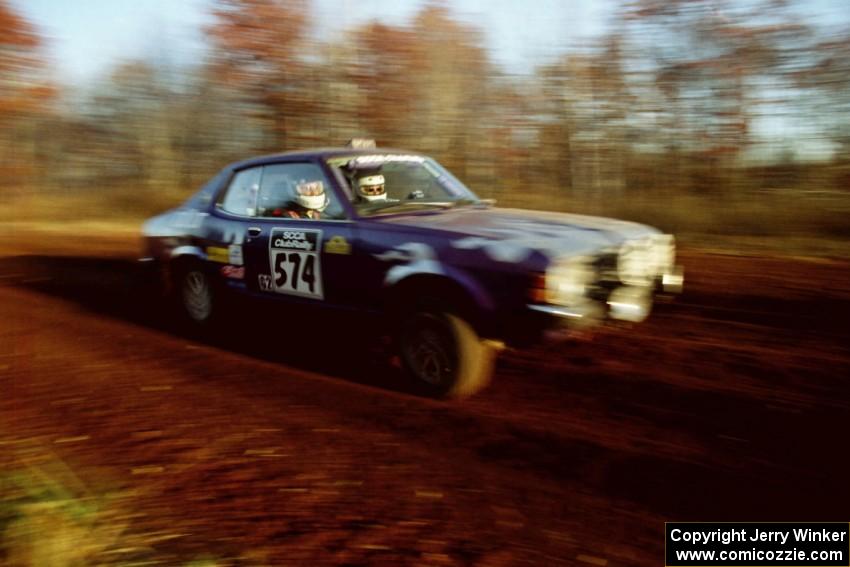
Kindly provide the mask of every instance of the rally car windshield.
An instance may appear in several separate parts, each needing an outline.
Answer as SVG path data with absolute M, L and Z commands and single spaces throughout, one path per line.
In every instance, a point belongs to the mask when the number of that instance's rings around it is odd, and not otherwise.
M 338 168 L 349 184 L 354 203 L 359 213 L 365 216 L 406 211 L 448 208 L 479 203 L 479 198 L 461 182 L 434 160 L 420 156 L 391 154 L 387 155 L 375 154 L 333 158 L 328 161 L 330 165 Z M 368 187 L 364 183 L 372 183 Z

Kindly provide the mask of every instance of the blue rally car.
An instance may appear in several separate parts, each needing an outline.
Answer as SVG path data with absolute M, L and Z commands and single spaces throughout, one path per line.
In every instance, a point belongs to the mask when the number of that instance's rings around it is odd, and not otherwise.
M 386 334 L 394 339 L 404 369 L 434 394 L 454 397 L 472 394 L 488 383 L 497 351 L 505 345 L 522 347 L 540 340 L 552 330 L 581 328 L 607 320 L 641 321 L 648 316 L 656 292 L 676 292 L 682 287 L 681 270 L 674 264 L 674 237 L 640 224 L 580 215 L 495 208 L 492 203 L 481 199 L 433 159 L 409 151 L 348 147 L 296 152 L 253 158 L 227 166 L 182 206 L 148 220 L 143 229 L 147 258 L 152 259 L 192 325 L 207 326 L 218 314 L 224 294 L 234 293 L 258 300 L 284 302 L 311 310 L 319 307 L 353 309 L 382 322 Z

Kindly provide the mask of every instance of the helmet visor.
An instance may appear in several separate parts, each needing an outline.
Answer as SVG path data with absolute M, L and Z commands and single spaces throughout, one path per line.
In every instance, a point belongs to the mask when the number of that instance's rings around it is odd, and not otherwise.
M 324 194 L 324 190 L 322 181 L 313 181 L 311 182 L 301 182 L 296 187 L 297 194 L 301 196 L 319 196 Z
M 384 191 L 384 185 L 367 185 L 365 186 L 361 186 L 361 192 L 365 195 L 374 196 L 382 194 Z

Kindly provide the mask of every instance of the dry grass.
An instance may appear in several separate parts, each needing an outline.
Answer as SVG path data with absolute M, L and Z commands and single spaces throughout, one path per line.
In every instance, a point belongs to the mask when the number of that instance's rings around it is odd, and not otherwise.
M 138 529 L 134 522 L 140 515 L 134 508 L 134 492 L 126 490 L 96 492 L 59 457 L 41 449 L 32 449 L 17 459 L 18 467 L 0 471 L 0 563 L 13 567 L 37 567 L 42 566 L 65 567 L 165 564 L 212 567 L 220 563 L 210 559 L 195 559 L 186 563 L 169 554 L 163 557 L 157 548 L 158 543 L 167 539 L 159 534 Z
M 611 217 L 645 223 L 676 235 L 679 240 L 696 247 L 708 247 L 726 250 L 809 255 L 847 256 L 850 251 L 848 244 L 850 237 L 850 195 L 836 193 L 802 194 L 795 192 L 768 192 L 746 196 L 720 198 L 716 196 L 684 195 L 649 195 L 590 200 L 570 199 L 566 197 L 550 198 L 540 195 L 526 195 L 521 199 L 515 194 L 498 198 L 499 206 L 572 212 Z

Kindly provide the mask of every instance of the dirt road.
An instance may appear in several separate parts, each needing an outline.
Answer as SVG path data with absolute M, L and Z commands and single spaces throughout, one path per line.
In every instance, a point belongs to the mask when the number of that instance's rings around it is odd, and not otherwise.
M 128 251 L 82 252 L 67 244 L 59 253 L 0 257 L 0 466 L 16 482 L 1 484 L 0 529 L 7 528 L 2 550 L 9 556 L 62 548 L 54 534 L 71 534 L 75 551 L 102 562 L 232 565 L 660 565 L 662 560 L 664 520 L 849 520 L 847 432 L 850 428 L 850 264 L 843 261 L 757 258 L 686 252 L 687 292 L 675 303 L 659 305 L 650 321 L 638 327 L 601 330 L 591 340 L 504 354 L 491 389 L 464 402 L 440 402 L 415 395 L 369 337 L 359 337 L 357 324 L 330 330 L 314 321 L 294 338 L 284 314 L 249 313 L 231 324 L 231 332 L 201 340 L 181 333 L 140 286 Z M 75 502 L 83 512 L 61 513 L 36 505 L 58 500 L 61 511 Z

